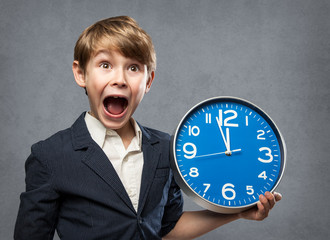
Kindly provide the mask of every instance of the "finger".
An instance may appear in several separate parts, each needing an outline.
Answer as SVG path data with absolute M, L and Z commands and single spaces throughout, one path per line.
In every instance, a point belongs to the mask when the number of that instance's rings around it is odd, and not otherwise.
M 258 218 L 257 216 L 258 220 L 262 220 L 267 217 L 270 209 L 270 205 L 268 200 L 264 195 L 260 195 L 259 198 L 259 203 L 257 204 L 258 208 L 258 214 L 257 212 Z
M 261 220 L 265 217 L 266 211 L 264 205 L 259 201 L 257 204 L 258 211 L 257 212 L 257 219 L 255 220 Z
M 270 208 L 270 204 L 268 198 L 267 199 L 264 195 L 260 195 L 259 197 L 259 201 L 261 202 L 267 212 Z
M 276 200 L 276 202 L 281 200 L 282 199 L 282 195 L 280 193 L 276 192 L 274 192 L 275 202 Z
M 270 208 L 271 210 L 274 206 L 276 201 L 275 202 L 275 198 L 273 194 L 267 191 L 265 194 L 265 196 L 268 200 Z

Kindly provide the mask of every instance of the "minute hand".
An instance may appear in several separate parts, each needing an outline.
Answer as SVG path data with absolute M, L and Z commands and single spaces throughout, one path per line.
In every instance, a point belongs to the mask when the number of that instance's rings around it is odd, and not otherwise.
M 220 121 L 218 117 L 216 117 L 217 123 L 221 133 L 222 138 L 226 147 L 226 149 L 228 152 L 229 150 L 230 152 L 229 147 L 223 132 Z

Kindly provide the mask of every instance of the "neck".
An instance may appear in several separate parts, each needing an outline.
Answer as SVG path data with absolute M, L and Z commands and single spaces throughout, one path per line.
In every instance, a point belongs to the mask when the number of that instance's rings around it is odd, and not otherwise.
M 132 140 L 135 136 L 135 130 L 131 122 L 132 121 L 128 121 L 128 123 L 122 128 L 115 130 L 121 138 L 125 148 L 126 150 L 130 144 Z

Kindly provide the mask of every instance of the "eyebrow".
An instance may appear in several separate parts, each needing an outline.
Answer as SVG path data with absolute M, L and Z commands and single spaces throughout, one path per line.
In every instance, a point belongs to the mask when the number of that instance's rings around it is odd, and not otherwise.
M 111 57 L 112 55 L 110 50 L 102 48 L 102 49 L 95 51 L 94 56 L 93 54 L 93 58 L 97 58 L 99 55 L 104 54 L 107 56 L 105 57 Z M 147 66 L 147 65 L 134 58 L 129 58 L 128 56 L 128 59 L 131 59 L 133 61 L 139 62 L 137 63 L 144 65 L 142 66 Z M 125 58 L 127 58 L 126 56 Z

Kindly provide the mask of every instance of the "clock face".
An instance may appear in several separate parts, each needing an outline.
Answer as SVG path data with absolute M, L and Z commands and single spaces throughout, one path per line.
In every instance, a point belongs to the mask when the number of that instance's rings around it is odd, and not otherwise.
M 173 155 L 172 164 L 176 180 L 183 191 L 200 205 L 211 210 L 224 213 L 240 212 L 256 204 L 259 199 L 259 195 L 275 189 L 281 178 L 284 170 L 286 149 L 280 133 L 273 121 L 259 108 L 253 104 L 242 99 L 230 97 L 219 97 L 206 100 L 198 104 L 189 111 L 182 120 L 175 133 L 173 140 Z

